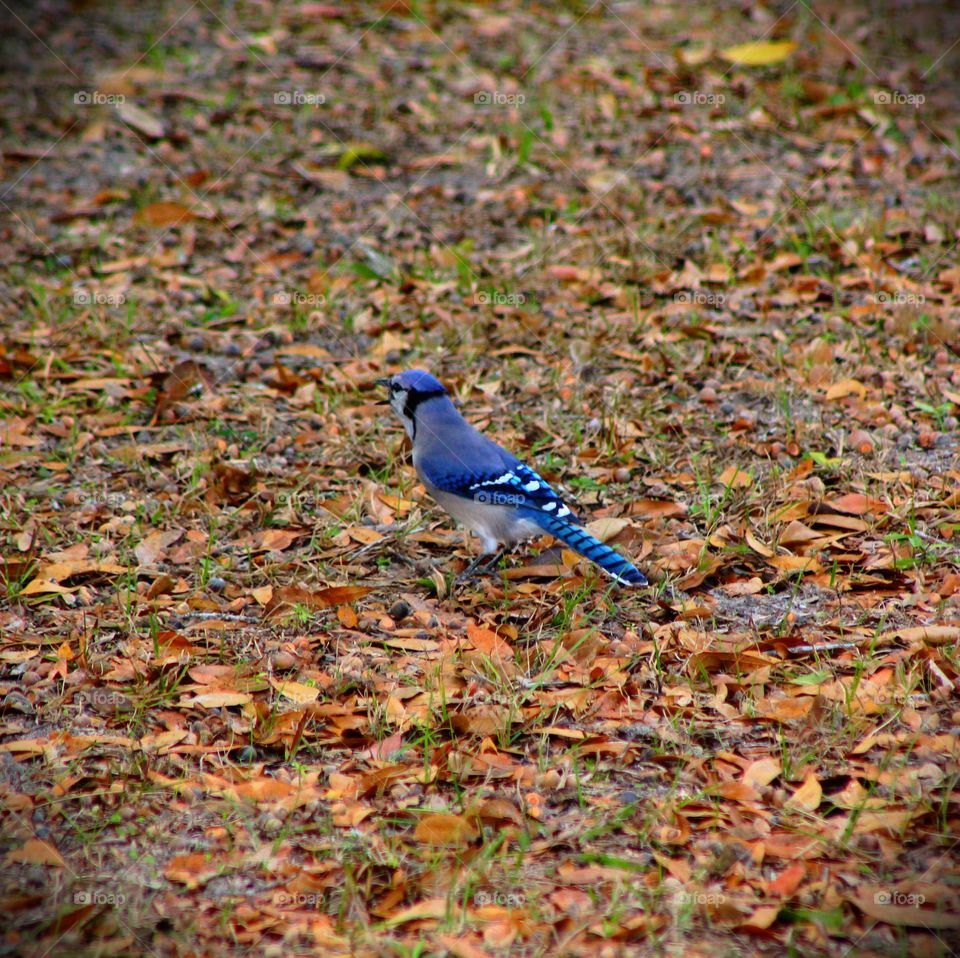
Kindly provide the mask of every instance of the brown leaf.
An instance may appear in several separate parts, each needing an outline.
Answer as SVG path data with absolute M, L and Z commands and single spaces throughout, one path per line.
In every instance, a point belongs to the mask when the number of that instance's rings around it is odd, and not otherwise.
M 815 774 L 809 773 L 804 782 L 786 801 L 786 806 L 812 811 L 818 808 L 822 800 L 822 788 Z
M 28 839 L 23 845 L 8 852 L 5 859 L 7 863 L 21 863 L 35 865 L 47 865 L 57 867 L 65 866 L 66 862 L 54 846 L 48 842 L 36 839 Z
M 753 476 L 747 471 L 735 465 L 731 465 L 726 468 L 717 479 L 719 483 L 729 488 L 736 489 L 743 489 L 748 488 L 753 484 L 754 480 Z
M 768 895 L 785 898 L 793 896 L 806 875 L 806 866 L 799 862 L 789 866 L 775 879 L 766 884 L 766 890 Z
M 162 201 L 149 204 L 141 208 L 134 217 L 135 221 L 144 225 L 157 228 L 178 225 L 188 222 L 196 218 L 196 214 L 189 208 L 179 203 Z
M 647 498 L 634 501 L 631 505 L 629 511 L 631 515 L 647 518 L 669 518 L 686 515 L 687 509 L 683 503 L 676 501 Z
M 165 128 L 163 122 L 158 118 L 132 102 L 128 99 L 123 99 L 117 104 L 116 109 L 118 116 L 127 124 L 150 139 L 158 139 L 165 136 Z
M 776 758 L 770 757 L 752 762 L 743 772 L 742 779 L 745 784 L 756 786 L 767 786 L 782 773 L 782 765 Z
M 893 903 L 902 899 L 900 895 L 895 896 L 889 888 L 869 887 L 861 887 L 849 899 L 862 911 L 871 918 L 896 926 L 920 927 L 929 929 L 946 930 L 960 929 L 960 914 L 941 912 L 914 906 Z
M 438 845 L 465 845 L 474 841 L 479 834 L 474 823 L 458 815 L 441 813 L 427 815 L 418 822 L 414 834 L 414 839 L 425 844 Z
M 826 389 L 825 399 L 828 401 L 833 401 L 844 398 L 855 393 L 860 399 L 866 398 L 867 388 L 860 381 L 853 379 L 847 379 L 833 384 Z
M 889 506 L 884 501 L 859 493 L 850 493 L 845 495 L 824 501 L 823 505 L 842 513 L 854 515 L 873 514 L 881 514 L 889 511 Z
M 921 641 L 932 646 L 939 646 L 960 640 L 960 626 L 936 625 L 930 625 L 905 628 L 886 632 L 880 636 L 880 641 L 895 639 L 899 639 L 906 642 L 911 642 Z
M 219 873 L 221 865 L 217 861 L 215 856 L 200 852 L 176 856 L 170 860 L 164 872 L 165 877 L 170 881 L 182 884 L 188 889 L 194 889 L 200 887 Z
M 445 920 L 449 917 L 450 909 L 449 903 L 446 898 L 433 898 L 423 900 L 389 917 L 385 922 L 388 926 L 393 926 L 426 919 Z M 452 911 L 456 914 L 459 910 L 455 905 Z
M 764 930 L 770 928 L 776 920 L 780 911 L 780 906 L 762 906 L 751 912 L 753 913 L 740 923 L 739 927 L 743 927 Z
M 134 552 L 141 567 L 155 565 L 168 547 L 178 541 L 184 533 L 180 530 L 171 530 L 153 532 L 144 539 L 135 547 Z
M 268 528 L 260 531 L 254 538 L 256 544 L 255 549 L 269 551 L 283 551 L 291 546 L 296 540 L 304 535 L 303 531 L 286 529 Z
M 271 679 L 270 684 L 281 696 L 299 704 L 306 704 L 315 701 L 319 697 L 320 688 L 293 681 L 283 681 Z

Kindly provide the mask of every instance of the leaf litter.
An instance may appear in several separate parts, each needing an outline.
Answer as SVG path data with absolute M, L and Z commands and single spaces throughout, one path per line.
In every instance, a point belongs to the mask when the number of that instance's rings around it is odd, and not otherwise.
M 46 50 L 12 28 L 0 43 L 23 79 L 6 97 L 8 180 L 0 351 L 2 526 L 0 625 L 0 751 L 7 944 L 23 954 L 218 954 L 255 948 L 271 954 L 623 955 L 662 952 L 949 955 L 960 939 L 957 860 L 960 591 L 958 427 L 960 338 L 955 97 L 942 79 L 956 69 L 958 19 L 948 8 L 881 31 L 865 11 L 823 6 L 812 19 L 762 8 L 389 4 L 85 11 L 103 29 L 78 31 L 52 4 L 39 4 L 33 28 Z M 515 553 L 495 577 L 461 587 L 452 581 L 472 550 L 428 500 L 371 382 L 403 366 L 428 366 L 449 384 L 471 420 L 535 463 L 655 584 L 645 593 L 614 592 L 575 556 L 543 541 Z

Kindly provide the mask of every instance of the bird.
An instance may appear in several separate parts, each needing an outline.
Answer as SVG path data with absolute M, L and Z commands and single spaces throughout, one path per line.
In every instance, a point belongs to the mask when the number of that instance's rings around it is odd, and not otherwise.
M 636 587 L 648 585 L 645 576 L 619 553 L 587 532 L 563 500 L 538 473 L 476 429 L 461 415 L 443 384 L 427 371 L 413 369 L 374 381 L 377 386 L 388 388 L 388 397 L 379 404 L 390 405 L 398 415 L 412 443 L 412 458 L 417 474 L 434 500 L 451 516 L 480 537 L 482 551 L 459 578 L 468 578 L 485 558 L 492 557 L 485 568 L 493 568 L 502 549 L 545 532 L 595 564 L 619 585 Z

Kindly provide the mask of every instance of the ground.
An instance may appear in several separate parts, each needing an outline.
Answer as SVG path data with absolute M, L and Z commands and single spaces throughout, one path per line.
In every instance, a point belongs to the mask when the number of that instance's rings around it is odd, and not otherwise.
M 40 0 L 3 9 L 0 355 L 0 762 L 3 952 L 28 955 L 509 956 L 731 955 L 944 956 L 960 953 L 960 655 L 960 291 L 958 194 L 960 14 L 948 4 L 493 2 L 83 4 Z M 407 441 L 373 380 L 415 366 L 443 379 L 471 421 L 528 461 L 651 580 L 650 589 L 620 590 L 545 536 L 517 549 L 486 579 L 456 582 L 477 547 L 429 501 L 411 466 Z

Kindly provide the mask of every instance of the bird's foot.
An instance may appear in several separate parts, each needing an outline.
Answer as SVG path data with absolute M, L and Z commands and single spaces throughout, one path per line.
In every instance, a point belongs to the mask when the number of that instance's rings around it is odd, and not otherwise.
M 459 584 L 476 580 L 483 576 L 491 573 L 496 567 L 503 554 L 502 552 L 496 552 L 489 558 L 485 553 L 478 556 L 457 576 L 455 581 Z M 489 559 L 485 563 L 483 559 Z

